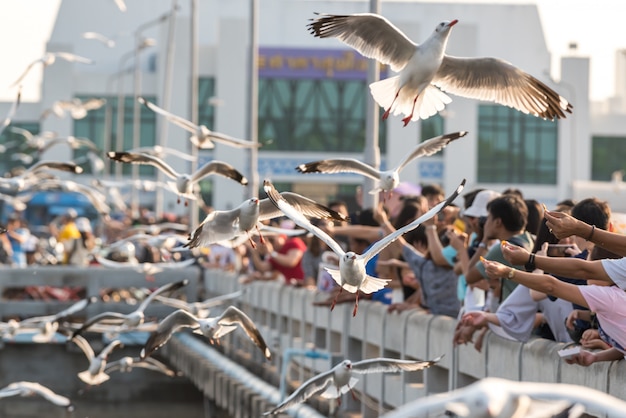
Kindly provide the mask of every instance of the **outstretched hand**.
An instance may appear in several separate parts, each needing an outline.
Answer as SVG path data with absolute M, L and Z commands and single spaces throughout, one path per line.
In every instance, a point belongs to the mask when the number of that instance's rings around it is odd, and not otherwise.
M 503 255 L 506 260 L 513 265 L 523 265 L 527 263 L 530 256 L 530 252 L 523 248 L 509 243 L 506 241 L 501 241 L 501 247 Z
M 546 220 L 546 225 L 554 236 L 560 239 L 575 235 L 576 225 L 578 220 L 570 215 L 562 212 L 545 210 L 544 212 L 544 216 Z

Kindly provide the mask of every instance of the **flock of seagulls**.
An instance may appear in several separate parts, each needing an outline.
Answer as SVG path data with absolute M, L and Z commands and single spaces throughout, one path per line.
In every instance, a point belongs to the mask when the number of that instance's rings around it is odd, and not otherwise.
M 335 38 L 368 57 L 388 66 L 399 74 L 369 85 L 374 100 L 385 110 L 383 120 L 392 114 L 404 116 L 403 123 L 425 119 L 441 111 L 451 100 L 447 94 L 498 103 L 549 120 L 564 118 L 573 110 L 569 102 L 536 78 L 499 58 L 463 58 L 446 55 L 446 45 L 452 29 L 459 20 L 441 22 L 422 44 L 415 43 L 384 17 L 369 13 L 348 15 L 318 15 L 306 27 L 317 38 Z M 112 371 L 129 372 L 138 366 L 173 376 L 178 374 L 151 356 L 177 332 L 188 327 L 212 344 L 219 344 L 220 338 L 240 328 L 269 361 L 273 357 L 270 349 L 251 318 L 236 306 L 230 305 L 219 316 L 209 317 L 211 307 L 239 297 L 241 293 L 201 302 L 184 302 L 170 295 L 188 284 L 183 280 L 165 285 L 153 291 L 131 313 L 104 312 L 68 328 L 59 326 L 64 319 L 85 308 L 92 300 L 83 300 L 59 314 L 0 324 L 3 339 L 25 330 L 36 331 L 36 342 L 46 342 L 61 329 L 84 353 L 90 365 L 77 376 L 90 386 L 105 383 Z M 437 214 L 454 200 L 463 189 L 466 180 L 445 200 L 414 221 L 376 242 L 363 254 L 346 251 L 329 235 L 312 224 L 311 218 L 347 221 L 344 216 L 304 196 L 290 192 L 278 192 L 267 178 L 263 187 L 268 198 L 249 198 L 232 210 L 213 210 L 194 231 L 190 231 L 183 248 L 207 247 L 215 243 L 229 244 L 251 238 L 252 234 L 272 233 L 262 222 L 284 215 L 327 244 L 340 258 L 339 269 L 327 269 L 341 289 L 357 294 L 352 316 L 358 314 L 358 292 L 371 293 L 386 287 L 388 280 L 366 275 L 365 264 L 399 237 Z M 277 414 L 316 395 L 335 399 L 352 390 L 357 381 L 355 374 L 425 370 L 440 361 L 439 357 L 429 361 L 417 361 L 377 358 L 353 362 L 345 360 L 331 369 L 311 378 L 265 415 Z M 51 171 L 58 170 L 75 174 L 83 172 L 75 162 L 39 161 L 20 174 L 0 179 L 0 188 L 15 194 L 50 188 L 81 191 L 107 220 L 110 210 L 106 200 L 115 199 L 117 207 L 125 207 L 119 188 L 124 185 L 99 180 L 93 187 L 55 178 Z M 121 163 L 153 165 L 170 178 L 166 188 L 183 199 L 197 199 L 197 183 L 210 175 L 221 175 L 245 186 L 248 182 L 244 175 L 227 162 L 211 161 L 192 173 L 178 173 L 164 160 L 168 154 L 191 160 L 190 155 L 156 146 L 131 150 L 106 152 L 107 158 Z M 294 168 L 301 173 L 332 173 L 351 172 L 379 181 L 375 192 L 390 192 L 398 185 L 400 171 L 416 159 L 434 154 L 468 133 L 460 131 L 433 138 L 419 145 L 393 169 L 382 171 L 354 159 L 333 159 L 309 162 Z M 215 132 L 159 107 L 139 96 L 139 102 L 169 122 L 189 132 L 191 143 L 201 149 L 213 149 L 216 143 L 242 149 L 257 148 L 263 144 Z M 115 337 L 97 356 L 83 333 L 98 331 L 114 335 L 144 328 L 150 326 L 150 334 L 138 357 L 127 356 L 111 362 L 109 358 L 123 343 Z M 100 152 L 91 140 L 71 137 L 61 139 L 54 133 L 33 134 L 13 127 L 13 132 L 21 133 L 27 146 L 41 150 L 61 142 L 75 149 L 85 147 L 96 157 Z M 57 405 L 71 407 L 71 402 L 38 383 L 17 381 L 0 390 L 0 397 L 40 395 Z M 80 100 L 57 101 L 41 116 L 70 114 L 75 120 L 106 104 L 102 99 Z M 472 410 L 481 407 L 471 388 L 451 400 L 434 402 L 459 416 L 485 416 Z M 193 263 L 194 259 L 176 263 L 146 263 L 114 261 L 96 254 L 97 261 L 107 268 L 134 267 L 149 275 L 168 267 L 180 268 Z M 30 64 L 12 86 L 18 86 L 35 65 L 51 66 L 59 59 L 84 64 L 93 64 L 91 59 L 65 52 L 51 52 Z M 152 303 L 167 304 L 176 310 L 156 323 L 145 324 L 145 309 Z M 0 133 L 9 126 L 20 104 L 19 90 L 16 100 L 0 127 Z M 85 32 L 83 38 L 98 40 L 111 48 L 114 44 L 112 40 L 94 32 Z M 165 247 L 169 236 L 156 236 L 159 232 L 151 231 L 154 235 L 135 238 L 154 240 L 159 247 Z M 164 187 L 144 181 L 131 187 Z M 118 0 L 116 4 L 122 12 L 126 10 L 125 2 Z M 487 410 L 492 411 L 494 403 L 488 398 Z M 424 400 L 423 405 L 434 405 L 432 401 Z M 178 249 L 169 245 L 169 252 Z

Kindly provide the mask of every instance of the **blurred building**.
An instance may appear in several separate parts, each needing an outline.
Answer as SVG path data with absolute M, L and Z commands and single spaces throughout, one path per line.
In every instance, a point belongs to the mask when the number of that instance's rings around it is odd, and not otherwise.
M 610 181 L 612 172 L 626 168 L 626 80 L 617 81 L 621 89 L 612 103 L 592 104 L 589 100 L 589 59 L 573 53 L 562 59 L 556 82 L 536 5 L 514 4 L 468 4 L 383 1 L 381 13 L 418 43 L 426 39 L 440 20 L 460 19 L 451 34 L 446 53 L 458 56 L 496 56 L 511 62 L 556 90 L 574 105 L 574 113 L 559 121 L 545 121 L 500 105 L 455 97 L 440 115 L 403 127 L 399 116 L 380 122 L 381 166 L 394 165 L 420 141 L 444 133 L 465 129 L 470 134 L 435 156 L 421 159 L 402 171 L 402 180 L 414 183 L 439 183 L 450 191 L 465 177 L 468 190 L 479 187 L 501 190 L 511 187 L 522 189 L 527 196 L 549 204 L 573 196 L 576 181 Z M 169 0 L 128 0 L 128 10 L 122 14 L 110 0 L 63 0 L 47 50 L 72 52 L 96 61 L 91 65 L 58 61 L 44 70 L 41 103 L 23 105 L 14 122 L 34 132 L 48 131 L 89 138 L 104 150 L 121 150 L 157 144 L 190 153 L 189 133 L 143 107 L 135 107 L 135 92 L 180 116 L 191 118 L 192 36 L 191 1 L 180 1 L 176 11 Z M 315 39 L 305 28 L 315 12 L 340 14 L 368 12 L 369 1 L 262 0 L 258 16 L 259 69 L 258 140 L 266 144 L 258 154 L 259 179 L 270 177 L 280 190 L 292 190 L 322 201 L 341 199 L 351 201 L 363 178 L 350 175 L 302 175 L 295 171 L 297 164 L 322 158 L 344 157 L 362 158 L 365 144 L 366 102 L 369 97 L 366 75 L 367 60 L 335 39 Z M 251 1 L 237 0 L 198 0 L 198 55 L 197 112 L 200 123 L 219 132 L 247 140 Z M 249 195 L 247 190 L 228 180 L 214 177 L 204 183 L 205 199 L 219 210 L 234 207 Z M 40 115 L 56 101 L 90 97 L 107 98 L 107 106 L 90 112 L 82 119 L 47 117 L 40 121 Z M 213 159 L 227 161 L 249 176 L 251 152 L 219 145 L 213 150 L 200 150 L 200 163 Z M 90 175 L 99 178 L 131 178 L 131 166 L 107 163 L 104 172 Z M 53 147 L 42 156 L 48 159 L 71 159 L 76 152 L 66 147 Z M 162 204 L 165 211 L 179 213 L 186 210 L 170 192 L 164 192 Z M 114 48 L 80 35 L 88 31 L 104 34 L 115 41 Z M 191 162 L 172 156 L 165 159 L 178 171 L 189 171 Z M 140 167 L 138 176 L 156 180 L 157 174 L 151 167 Z M 154 195 L 141 193 L 142 205 L 155 205 Z M 623 69 L 626 61 L 622 50 L 617 66 Z M 133 126 L 134 117 L 140 121 L 138 127 Z

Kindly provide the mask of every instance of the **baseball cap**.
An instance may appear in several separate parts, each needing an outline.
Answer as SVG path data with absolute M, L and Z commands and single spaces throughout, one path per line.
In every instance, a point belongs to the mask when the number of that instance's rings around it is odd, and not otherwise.
M 486 216 L 488 215 L 487 204 L 492 200 L 500 196 L 500 193 L 492 190 L 483 190 L 476 195 L 472 203 L 468 208 L 463 211 L 463 216 L 477 217 L 475 218 Z

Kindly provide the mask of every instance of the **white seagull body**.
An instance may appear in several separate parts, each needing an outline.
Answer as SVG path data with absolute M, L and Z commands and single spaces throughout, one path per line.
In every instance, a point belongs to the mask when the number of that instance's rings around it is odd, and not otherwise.
M 379 181 L 378 187 L 370 191 L 372 195 L 382 190 L 389 192 L 396 188 L 400 182 L 399 173 L 409 163 L 415 159 L 420 157 L 432 155 L 447 146 L 450 142 L 466 135 L 467 131 L 461 131 L 431 138 L 421 143 L 394 168 L 389 170 L 380 171 L 369 165 L 355 159 L 338 159 L 322 160 L 299 165 L 296 170 L 302 173 L 335 173 L 350 172 L 359 174 Z
M 57 58 L 63 59 L 69 62 L 75 62 L 87 64 L 93 64 L 93 60 L 79 56 L 71 53 L 65 52 L 48 52 L 38 59 L 29 64 L 25 70 L 22 74 L 12 85 L 13 86 L 20 84 L 34 65 L 41 63 L 44 67 L 44 68 L 55 63 Z
M 143 323 L 145 318 L 144 311 L 155 298 L 157 296 L 166 292 L 172 292 L 188 284 L 188 280 L 185 280 L 169 283 L 160 287 L 154 291 L 146 298 L 142 302 L 136 309 L 128 314 L 124 314 L 117 312 L 104 312 L 89 319 L 78 329 L 73 332 L 72 337 L 73 338 L 89 328 L 93 325 L 101 321 L 114 320 L 119 322 L 119 330 L 132 330 Z
M 198 182 L 209 175 L 216 174 L 233 180 L 243 185 L 247 185 L 248 181 L 245 176 L 228 163 L 214 160 L 205 164 L 192 174 L 180 173 L 176 172 L 172 167 L 163 160 L 157 157 L 147 154 L 123 152 L 108 152 L 107 155 L 110 159 L 120 162 L 150 165 L 154 166 L 160 170 L 169 177 L 176 181 L 171 185 L 173 191 L 179 195 L 189 199 L 196 199 L 194 188 Z
M 324 267 L 340 286 L 340 292 L 344 289 L 357 295 L 353 312 L 354 317 L 358 311 L 358 291 L 369 294 L 384 288 L 389 280 L 369 276 L 366 272 L 366 264 L 376 255 L 403 234 L 414 229 L 422 223 L 434 216 L 453 201 L 464 188 L 465 179 L 460 185 L 446 200 L 439 203 L 419 218 L 372 244 L 366 252 L 360 255 L 351 251 L 345 252 L 339 244 L 325 232 L 315 226 L 279 194 L 269 180 L 265 180 L 264 189 L 271 201 L 288 217 L 301 227 L 306 229 L 328 245 L 331 250 L 336 253 L 339 258 L 339 269 Z M 331 310 L 335 307 L 336 297 L 331 306 Z
M 202 149 L 212 149 L 215 147 L 214 142 L 222 143 L 233 147 L 242 148 L 251 148 L 260 147 L 262 144 L 236 138 L 220 133 L 209 130 L 205 125 L 197 125 L 188 120 L 173 114 L 140 97 L 137 100 L 154 112 L 163 116 L 170 122 L 184 129 L 193 134 L 190 139 L 195 146 Z
M 0 390 L 0 398 L 4 398 L 14 396 L 19 396 L 26 397 L 38 395 L 58 406 L 66 407 L 71 411 L 73 407 L 69 398 L 57 394 L 45 386 L 35 382 L 19 381 L 10 384 Z
M 79 335 L 72 336 L 72 341 L 81 349 L 89 361 L 89 365 L 87 370 L 78 373 L 78 377 L 84 382 L 92 386 L 99 385 L 110 378 L 105 372 L 108 356 L 115 348 L 123 346 L 122 342 L 120 340 L 116 339 L 110 343 L 96 356 L 88 341 L 83 337 Z
M 140 354 L 141 358 L 147 357 L 167 342 L 175 332 L 183 328 L 192 328 L 196 333 L 200 334 L 209 339 L 211 344 L 218 342 L 220 338 L 235 330 L 237 327 L 241 327 L 246 334 L 250 339 L 263 353 L 265 357 L 269 360 L 271 359 L 271 353 L 264 339 L 254 323 L 246 314 L 234 306 L 229 306 L 220 316 L 203 319 L 197 317 L 182 309 L 177 310 L 169 315 L 160 322 L 157 330 L 150 335 Z
M 466 418 L 494 418 L 527 417 L 545 418 L 559 416 L 577 417 L 581 413 L 574 414 L 571 410 L 580 406 L 591 412 L 612 417 L 626 418 L 626 402 L 601 391 L 577 385 L 558 383 L 520 382 L 498 378 L 488 377 L 468 386 L 449 392 L 421 398 L 404 405 L 383 416 L 385 418 L 404 418 L 428 416 L 437 416 L 444 413 Z
M 221 211 L 214 211 L 208 214 L 204 220 L 190 236 L 190 241 L 184 246 L 191 248 L 200 246 L 205 247 L 211 244 L 235 238 L 243 234 L 249 234 L 253 228 L 261 228 L 258 222 L 275 218 L 284 215 L 279 209 L 267 199 L 249 198 L 233 210 Z M 302 212 L 305 216 L 324 219 L 329 218 L 346 221 L 344 216 L 299 194 L 288 192 L 280 193 L 285 200 Z
M 271 415 L 280 413 L 292 406 L 303 402 L 320 393 L 323 398 L 335 399 L 352 390 L 358 381 L 353 375 L 358 374 L 383 373 L 407 371 L 417 371 L 425 369 L 437 363 L 442 357 L 429 361 L 421 361 L 403 360 L 388 358 L 378 358 L 368 359 L 353 363 L 349 360 L 345 360 L 335 366 L 330 370 L 316 375 L 305 382 L 287 398 L 274 408 L 263 415 Z
M 571 113 L 572 107 L 570 103 L 542 82 L 506 61 L 496 58 L 462 58 L 445 55 L 445 51 L 451 28 L 459 21 L 455 20 L 438 23 L 433 34 L 421 44 L 416 44 L 384 17 L 369 13 L 348 15 L 322 15 L 308 24 L 308 29 L 314 36 L 322 38 L 333 37 L 352 47 L 365 56 L 389 65 L 398 75 L 370 84 L 370 90 L 375 101 L 386 110 L 383 119 L 387 118 L 390 113 L 407 115 L 403 120 L 405 126 L 412 120 L 426 119 L 442 110 L 451 100 L 444 92 L 468 98 L 494 102 L 514 108 L 524 113 L 551 120 L 566 117 L 565 112 Z

